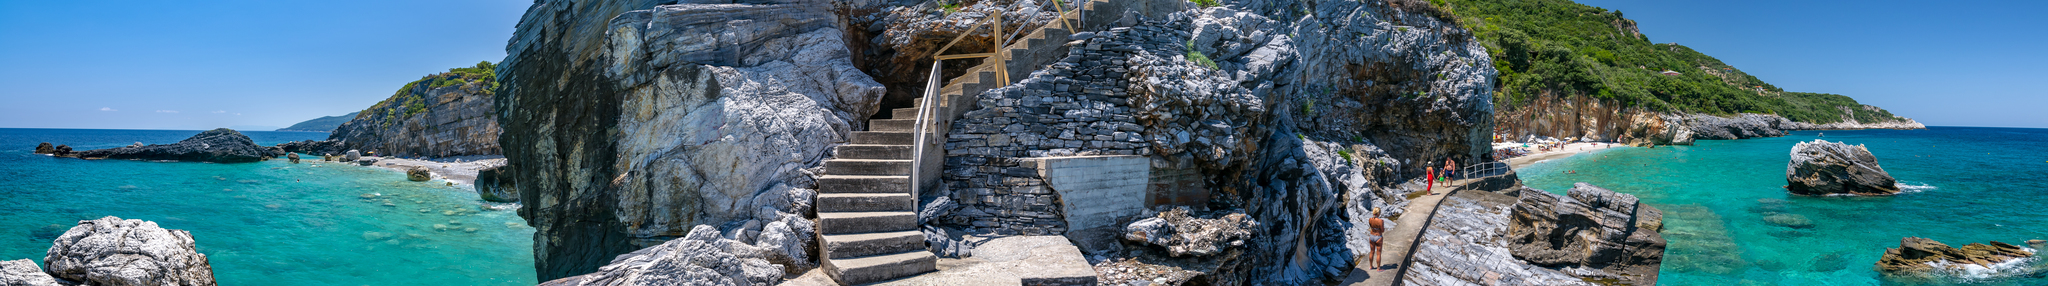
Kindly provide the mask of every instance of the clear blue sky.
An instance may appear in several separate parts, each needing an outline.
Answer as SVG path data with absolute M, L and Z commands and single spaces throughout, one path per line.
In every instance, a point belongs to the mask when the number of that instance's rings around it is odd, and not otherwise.
M 390 95 L 398 87 L 421 76 L 486 60 L 499 61 L 514 25 L 531 0 L 384 1 L 0 1 L 0 101 L 0 127 L 59 128 L 195 129 L 237 126 L 284 126 L 312 118 L 358 111 Z M 1891 1 L 1665 1 L 1587 0 L 1579 2 L 1622 11 L 1656 42 L 1678 42 L 1714 56 L 1787 90 L 1844 94 L 1930 125 L 2048 127 L 2048 90 L 2039 86 L 2048 80 L 2048 28 L 2039 21 L 2048 1 L 1959 2 Z
M 309 119 L 361 110 L 387 97 L 404 84 L 425 75 L 486 61 L 499 62 L 515 24 L 532 1 L 510 0 L 395 1 L 0 1 L 0 102 L 0 128 L 197 129 L 238 126 L 285 126 Z
M 1717 58 L 1763 80 L 1790 91 L 1833 93 L 1850 96 L 1865 104 L 1875 105 L 1929 125 L 2048 128 L 2048 57 L 2048 24 L 2043 23 L 2048 1 L 1769 1 L 1745 0 L 1697 1 L 1579 0 L 1584 4 L 1618 11 L 1639 23 L 1639 29 L 1657 43 L 1676 42 Z

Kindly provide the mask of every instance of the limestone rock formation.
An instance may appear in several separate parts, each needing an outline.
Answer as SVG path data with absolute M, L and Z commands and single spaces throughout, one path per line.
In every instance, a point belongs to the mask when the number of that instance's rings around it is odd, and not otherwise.
M 0 286 L 57 286 L 61 285 L 58 280 L 43 271 L 32 261 L 28 259 L 19 259 L 21 260 L 4 261 L 0 261 Z
M 406 170 L 408 180 L 413 181 L 427 181 L 432 179 L 431 171 L 427 168 L 422 166 L 412 166 Z
M 474 185 L 481 199 L 494 202 L 518 202 L 519 196 L 516 189 L 512 184 L 517 181 L 510 173 L 511 169 L 501 165 L 478 170 Z
M 1556 269 L 1535 265 L 1515 257 L 1513 237 L 1509 235 L 1518 198 L 1511 193 L 1522 192 L 1544 192 L 1531 189 L 1518 189 L 1502 193 L 1461 191 L 1443 201 L 1410 257 L 1410 269 L 1402 274 L 1402 285 L 1432 286 L 1471 285 L 1597 285 Z
M 345 162 L 357 162 L 363 158 L 362 153 L 358 150 L 352 150 L 347 151 L 340 159 Z
M 179 161 L 228 163 L 257 162 L 281 155 L 265 147 L 254 144 L 248 137 L 230 129 L 221 128 L 202 132 L 177 143 L 90 150 L 76 152 L 74 157 L 86 159 L 174 160 Z M 61 146 L 56 148 L 60 153 L 68 146 Z
M 300 162 L 300 156 L 296 153 L 287 152 L 287 157 L 290 162 L 295 164 Z
M 153 222 L 108 216 L 97 220 L 82 221 L 57 239 L 44 259 L 49 273 L 58 278 L 94 285 L 215 285 L 212 270 L 206 256 L 197 252 L 191 235 L 188 231 L 163 229 Z
M 2018 259 L 2034 256 L 2037 251 L 1992 240 L 1991 244 L 1973 243 L 1957 248 L 1929 239 L 1917 237 L 1902 238 L 1898 248 L 1889 248 L 1876 264 L 1879 270 L 1889 273 L 1924 272 L 1939 270 L 1962 270 L 1968 267 L 1992 268 L 1996 265 Z
M 1506 234 L 1514 257 L 1537 266 L 1566 269 L 1566 273 L 1582 278 L 1617 279 L 1639 285 L 1654 285 L 1666 243 L 1660 233 L 1662 213 L 1655 208 L 1642 204 L 1632 195 L 1618 193 L 1584 183 L 1577 183 L 1564 197 L 1540 190 L 1522 191 L 1521 200 L 1513 209 L 1513 218 Z
M 807 216 L 809 199 L 798 208 L 767 207 L 759 195 L 789 189 L 809 189 L 815 184 L 805 170 L 825 158 L 830 147 L 846 142 L 851 131 L 864 129 L 865 119 L 877 110 L 883 87 L 852 66 L 850 54 L 827 4 L 684 4 L 656 6 L 662 1 L 586 1 L 556 0 L 536 2 L 519 24 L 497 74 L 504 86 L 496 104 L 504 132 L 501 138 L 522 206 L 520 214 L 536 227 L 536 263 L 542 280 L 592 272 L 605 263 L 602 258 L 657 244 L 685 233 L 692 225 L 733 223 L 765 229 L 776 221 L 806 221 L 765 217 L 764 212 Z M 789 243 L 806 244 L 809 235 L 793 235 Z
M 295 141 L 278 144 L 275 147 L 289 153 L 302 153 L 311 155 L 316 154 L 323 155 L 323 157 L 330 156 L 334 154 L 340 154 L 348 150 L 342 145 L 341 141 L 335 140 L 326 140 L 320 141 L 304 140 L 302 141 Z M 324 158 L 322 160 L 332 160 Z
M 560 286 L 603 285 L 607 286 L 666 285 L 774 285 L 784 276 L 783 266 L 769 263 L 762 255 L 763 249 L 719 237 L 718 229 L 699 225 L 683 237 L 654 246 L 618 256 L 594 273 L 552 280 L 538 284 L 544 286 Z
M 1891 195 L 1900 192 L 1895 179 L 1883 170 L 1872 153 L 1861 145 L 1852 146 L 1838 142 L 1817 140 L 1810 142 L 1801 142 L 1792 148 L 1790 161 L 1786 170 L 1787 188 L 1792 194 L 1807 195 Z
M 1215 218 L 1196 218 L 1189 215 L 1189 209 L 1185 207 L 1176 207 L 1160 213 L 1153 217 L 1133 222 L 1125 227 L 1124 239 L 1131 241 L 1163 247 L 1173 256 L 1205 256 L 1217 254 L 1226 248 L 1243 245 L 1245 240 L 1251 236 L 1251 230 L 1258 226 L 1257 222 L 1249 220 L 1243 213 L 1224 214 Z
M 414 82 L 406 84 L 389 98 L 360 112 L 357 116 L 335 128 L 329 137 L 330 141 L 339 141 L 342 149 L 374 150 L 379 156 L 425 157 L 445 157 L 469 155 L 497 155 L 501 153 L 498 137 L 501 132 L 495 113 L 493 90 L 498 84 L 494 73 L 496 66 L 487 61 L 472 67 L 452 69 L 448 72 L 426 76 Z

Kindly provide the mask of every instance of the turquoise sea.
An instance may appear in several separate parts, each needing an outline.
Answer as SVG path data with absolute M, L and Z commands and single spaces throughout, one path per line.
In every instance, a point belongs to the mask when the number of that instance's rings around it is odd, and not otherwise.
M 1970 273 L 1932 279 L 1888 277 L 1874 270 L 1874 264 L 1888 247 L 1897 247 L 1901 237 L 1916 236 L 1934 239 L 1954 246 L 1995 241 L 2024 246 L 2027 239 L 2048 239 L 2048 148 L 2048 129 L 1932 127 L 1926 130 L 1802 131 L 1780 138 L 1698 141 L 1697 145 L 1609 149 L 1530 165 L 1517 171 L 1530 187 L 1562 193 L 1575 182 L 1584 182 L 1635 195 L 1664 211 L 1668 246 L 1659 280 L 1661 285 L 2048 285 L 2048 275 L 2040 272 L 2040 260 L 1999 273 Z M 1904 185 L 1907 193 L 1889 197 L 1807 197 L 1790 195 L 1782 188 L 1791 146 L 1816 139 L 1866 145 L 1877 157 L 1882 167 Z
M 125 146 L 134 142 L 156 144 L 177 142 L 200 131 L 132 130 L 0 129 L 0 224 L 0 260 L 31 259 L 40 264 L 53 239 L 76 222 L 106 216 L 156 221 L 161 227 L 191 231 L 200 252 L 207 255 L 220 285 L 535 285 L 531 229 L 509 208 L 480 201 L 476 193 L 464 186 L 448 186 L 445 181 L 409 182 L 401 172 L 376 168 L 318 162 L 318 158 L 296 165 L 281 159 L 255 163 L 230 164 L 68 159 L 31 154 L 37 143 L 69 144 L 79 150 Z M 325 139 L 327 133 L 243 131 L 259 144 L 272 145 L 288 141 Z

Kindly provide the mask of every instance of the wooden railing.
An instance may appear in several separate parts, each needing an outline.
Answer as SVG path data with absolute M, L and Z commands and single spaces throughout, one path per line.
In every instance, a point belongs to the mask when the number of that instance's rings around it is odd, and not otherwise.
M 922 99 L 918 107 L 918 111 L 913 128 L 913 147 L 910 181 L 911 193 L 914 198 L 921 195 L 924 181 L 928 175 L 924 170 L 928 153 L 938 145 L 931 137 L 938 137 L 944 127 L 936 122 L 941 94 L 940 90 L 944 87 L 941 71 L 945 60 L 970 59 L 987 59 L 995 61 L 998 78 L 1004 83 L 1010 83 L 1010 77 L 1007 66 L 1008 56 L 1004 51 L 1012 39 L 1020 35 L 1023 29 L 1018 29 L 1007 35 L 1003 33 L 1003 11 L 998 10 L 992 13 L 991 21 L 970 28 L 934 52 L 934 59 Z M 986 25 L 990 30 L 994 47 L 992 52 L 948 55 L 944 52 Z M 1057 11 L 1055 19 L 1066 25 L 1067 30 L 1079 29 L 1077 24 L 1067 19 L 1068 12 L 1059 0 L 1050 0 L 1040 6 L 1041 12 L 1048 4 Z

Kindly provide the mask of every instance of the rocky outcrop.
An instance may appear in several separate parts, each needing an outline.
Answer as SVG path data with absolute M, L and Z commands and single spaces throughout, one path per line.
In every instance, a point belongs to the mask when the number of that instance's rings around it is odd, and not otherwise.
M 334 156 L 341 155 L 348 150 L 339 140 L 324 140 L 320 141 L 306 140 L 301 141 L 294 141 L 279 144 L 273 147 L 281 149 L 285 152 L 292 153 L 301 153 L 311 155 Z
M 32 261 L 28 259 L 19 259 L 21 260 L 4 261 L 0 261 L 0 286 L 57 286 L 62 285 L 55 278 L 44 272 Z
M 561 1 L 537 1 L 520 22 L 498 73 L 504 86 L 496 104 L 505 132 L 501 138 L 522 206 L 520 212 L 536 229 L 535 254 L 541 280 L 593 272 L 609 257 L 684 235 L 694 225 L 709 224 L 765 234 L 779 221 L 791 229 L 808 229 L 809 195 L 792 200 L 763 200 L 809 189 L 815 184 L 806 170 L 827 156 L 830 147 L 846 142 L 851 131 L 864 129 L 864 119 L 877 110 L 882 87 L 856 69 L 827 4 L 684 4 L 656 6 L 659 1 Z M 808 234 L 786 236 L 791 246 L 811 243 Z
M 202 132 L 174 144 L 155 144 L 143 146 L 132 145 L 127 147 L 81 151 L 71 154 L 64 154 L 68 146 L 61 146 L 54 148 L 62 156 L 89 159 L 171 160 L 176 161 L 230 163 L 255 162 L 269 159 L 283 154 L 275 153 L 269 148 L 254 144 L 248 137 L 230 129 L 221 128 Z
M 1618 193 L 1584 183 L 1576 183 L 1564 197 L 1539 190 L 1521 191 L 1521 200 L 1513 208 L 1513 216 L 1506 234 L 1513 257 L 1530 264 L 1559 270 L 1576 277 L 1591 279 L 1609 279 L 1625 281 L 1635 285 L 1655 285 L 1666 244 L 1660 233 L 1662 225 L 1662 211 L 1641 203 L 1632 195 Z
M 413 166 L 406 169 L 406 172 L 408 180 L 418 182 L 431 180 L 433 176 L 428 168 L 421 166 Z
M 470 155 L 501 155 L 498 137 L 501 132 L 493 104 L 497 83 L 495 73 L 496 66 L 486 61 L 472 67 L 452 69 L 448 72 L 426 76 L 416 81 L 406 84 L 392 96 L 362 111 L 352 119 L 334 129 L 328 140 L 340 141 L 341 149 L 371 150 L 382 156 L 421 157 L 446 157 Z
M 1790 161 L 1786 170 L 1787 190 L 1794 194 L 1805 195 L 1891 195 L 1900 192 L 1895 179 L 1883 170 L 1872 153 L 1862 145 L 1853 146 L 1837 142 L 1815 140 L 1811 142 L 1801 142 L 1792 148 Z
M 620 255 L 594 273 L 558 279 L 538 284 L 544 286 L 579 286 L 584 285 L 627 286 L 648 285 L 772 285 L 780 281 L 784 274 L 783 266 L 769 263 L 760 248 L 719 237 L 719 231 L 709 226 L 697 226 L 684 237 L 668 241 L 659 245 Z
M 1972 268 L 1983 269 L 1998 269 L 2003 264 L 2035 255 L 2036 250 L 1994 241 L 1989 244 L 1973 243 L 1957 248 L 1929 239 L 1917 237 L 1902 238 L 1898 248 L 1888 248 L 1876 265 L 1879 270 L 1892 274 L 1927 274 L 1934 271 L 1958 271 Z
M 56 149 L 50 143 L 46 142 L 42 142 L 34 149 L 33 154 L 50 154 L 55 153 Z
M 108 216 L 97 220 L 83 221 L 56 239 L 44 260 L 49 267 L 48 272 L 58 278 L 94 285 L 215 285 L 213 274 L 206 255 L 198 253 L 190 233 L 182 230 L 162 229 L 153 222 Z
M 1555 269 L 1535 265 L 1514 257 L 1512 238 L 1509 234 L 1514 210 L 1518 208 L 1514 190 L 1506 194 L 1465 190 L 1444 199 L 1410 256 L 1409 269 L 1402 273 L 1402 285 L 1434 286 L 1473 285 L 1597 285 Z M 1543 192 L 1530 189 L 1519 189 L 1518 192 Z
M 501 165 L 478 170 L 474 184 L 475 188 L 481 199 L 493 202 L 518 202 L 519 195 L 516 188 L 511 184 L 517 181 L 510 173 L 512 169 Z
M 1189 215 L 1189 209 L 1185 207 L 1176 207 L 1160 213 L 1153 217 L 1135 221 L 1126 226 L 1123 238 L 1128 241 L 1165 248 L 1171 256 L 1206 256 L 1220 253 L 1226 248 L 1243 245 L 1245 240 L 1251 236 L 1251 230 L 1258 226 L 1257 222 L 1251 221 L 1242 213 L 1223 214 L 1214 218 L 1196 218 Z

